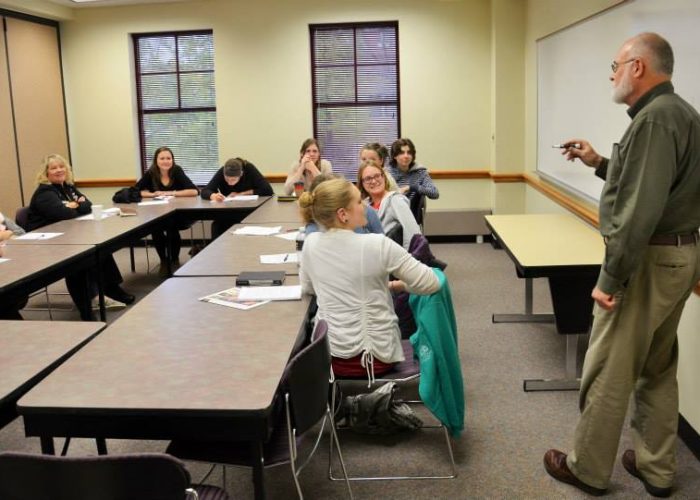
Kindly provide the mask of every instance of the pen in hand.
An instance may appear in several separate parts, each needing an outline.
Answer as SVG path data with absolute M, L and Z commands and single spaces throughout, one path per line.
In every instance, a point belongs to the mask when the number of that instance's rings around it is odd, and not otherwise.
M 552 148 L 563 149 L 573 148 L 577 149 L 581 149 L 581 144 L 579 143 L 564 143 L 560 144 L 555 144 L 551 146 Z

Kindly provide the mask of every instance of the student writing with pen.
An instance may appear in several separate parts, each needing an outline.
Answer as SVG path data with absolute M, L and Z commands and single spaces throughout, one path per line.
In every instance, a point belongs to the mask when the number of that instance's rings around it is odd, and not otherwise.
M 273 196 L 273 190 L 269 183 L 252 163 L 240 158 L 230 158 L 214 175 L 207 185 L 201 192 L 201 198 L 215 202 L 222 202 L 227 198 L 243 195 Z M 219 219 L 212 222 L 212 239 L 216 238 L 227 230 L 235 221 L 231 220 Z

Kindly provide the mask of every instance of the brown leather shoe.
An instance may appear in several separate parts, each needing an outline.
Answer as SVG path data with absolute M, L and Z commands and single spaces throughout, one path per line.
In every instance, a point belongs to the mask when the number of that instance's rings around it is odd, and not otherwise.
M 623 454 L 621 458 L 622 464 L 628 473 L 640 480 L 649 494 L 656 497 L 666 498 L 670 496 L 672 491 L 671 487 L 662 488 L 654 486 L 647 482 L 636 467 L 636 455 L 634 450 L 628 449 Z
M 594 496 L 601 496 L 605 494 L 607 490 L 594 487 L 587 484 L 578 479 L 570 470 L 566 462 L 567 454 L 555 449 L 549 449 L 544 456 L 544 466 L 548 474 L 557 480 L 574 486 L 588 494 Z

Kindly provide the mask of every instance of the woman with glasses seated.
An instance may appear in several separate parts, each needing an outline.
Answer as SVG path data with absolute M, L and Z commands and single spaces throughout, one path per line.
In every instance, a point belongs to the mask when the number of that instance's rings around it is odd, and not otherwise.
M 384 234 L 382 226 L 375 210 L 370 207 L 365 205 L 365 214 L 367 222 L 365 225 L 355 228 L 354 231 L 360 234 L 372 233 L 379 234 Z M 304 231 L 305 235 L 325 229 L 314 220 L 310 207 L 301 210 L 302 218 L 306 224 Z M 344 177 L 334 174 L 321 174 L 315 178 L 310 187 L 309 192 L 313 192 L 320 183 L 333 179 L 341 179 Z
M 74 186 L 71 166 L 61 155 L 53 154 L 44 158 L 41 168 L 37 176 L 38 186 L 31 199 L 28 212 L 27 232 L 55 222 L 72 219 L 91 212 L 92 203 Z M 97 277 L 94 272 L 81 271 L 65 277 L 68 291 L 77 307 L 83 320 L 89 321 L 94 319 L 90 302 L 97 294 Z M 111 255 L 101 261 L 99 271 L 101 275 L 105 295 L 117 302 L 109 302 L 107 307 L 122 307 L 135 301 L 135 297 L 121 289 L 120 284 L 123 280 L 114 258 Z
M 390 183 L 384 170 L 373 161 L 369 160 L 362 163 L 358 171 L 358 186 L 363 197 L 369 197 L 370 206 L 376 210 L 382 225 L 385 234 L 408 250 L 411 240 L 415 234 L 421 234 L 420 229 L 411 211 L 408 199 L 397 191 L 390 190 Z
M 387 169 L 386 161 L 389 155 L 389 152 L 385 146 L 379 143 L 376 142 L 372 143 L 366 143 L 360 151 L 360 163 L 367 161 L 373 161 L 384 170 L 386 176 L 389 183 L 389 191 L 399 190 L 398 185 L 391 174 Z
M 316 295 L 318 306 L 317 318 L 328 321 L 333 371 L 341 376 L 361 376 L 367 374 L 368 378 L 387 372 L 396 363 L 404 359 L 398 322 L 393 305 L 391 293 L 403 291 L 419 294 L 432 294 L 440 289 L 439 281 L 432 269 L 416 260 L 394 241 L 377 234 L 357 234 L 353 230 L 366 224 L 365 209 L 359 190 L 346 179 L 331 179 L 318 185 L 313 192 L 306 192 L 301 195 L 299 202 L 301 208 L 310 210 L 314 220 L 325 227 L 326 231 L 313 233 L 306 237 L 300 262 L 300 279 L 304 292 Z M 399 279 L 389 282 L 389 275 Z

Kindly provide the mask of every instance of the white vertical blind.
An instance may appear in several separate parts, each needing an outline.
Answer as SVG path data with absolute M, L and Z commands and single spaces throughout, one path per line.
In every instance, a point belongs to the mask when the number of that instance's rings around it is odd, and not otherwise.
M 363 144 L 370 142 L 389 144 L 399 137 L 400 118 L 398 64 L 398 22 L 393 22 L 374 23 L 323 25 L 310 25 L 312 51 L 314 134 L 322 145 L 323 157 L 332 161 L 334 171 L 354 180 L 357 172 L 359 151 Z
M 211 31 L 134 35 L 142 166 L 144 172 L 150 164 L 153 152 L 160 146 L 169 146 L 173 151 L 177 162 L 197 185 L 206 184 L 219 166 L 214 71 L 213 35 Z

